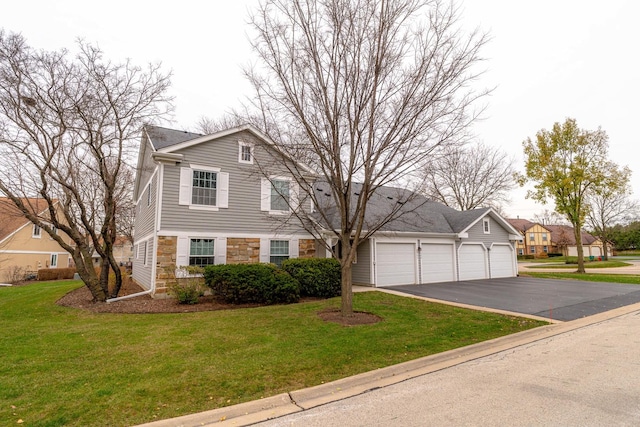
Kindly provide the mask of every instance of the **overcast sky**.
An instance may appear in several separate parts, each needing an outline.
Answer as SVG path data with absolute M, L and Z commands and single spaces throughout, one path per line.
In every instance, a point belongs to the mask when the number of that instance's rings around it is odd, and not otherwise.
M 610 136 L 610 159 L 621 165 L 627 165 L 633 170 L 632 183 L 636 197 L 640 197 L 640 147 L 635 126 L 639 116 L 640 84 L 639 59 L 640 31 L 640 2 L 633 0 L 541 0 L 534 2 L 517 2 L 505 0 L 461 0 L 463 25 L 470 30 L 478 26 L 493 38 L 484 50 L 486 72 L 478 83 L 482 87 L 496 87 L 488 99 L 485 119 L 474 127 L 478 140 L 500 147 L 513 156 L 516 169 L 523 170 L 522 141 L 568 117 L 575 118 L 581 128 L 594 130 L 600 127 Z M 201 116 L 218 117 L 239 104 L 251 91 L 242 74 L 242 67 L 250 63 L 252 56 L 247 39 L 247 13 L 258 4 L 258 0 L 153 2 L 112 0 L 105 2 L 33 0 L 7 2 L 0 9 L 0 26 L 6 31 L 23 33 L 32 47 L 47 49 L 73 48 L 76 37 L 98 44 L 109 58 L 119 62 L 128 57 L 138 64 L 161 61 L 165 70 L 173 72 L 172 87 L 176 108 L 173 127 L 190 130 Z M 542 206 L 525 199 L 525 190 L 513 191 L 512 204 L 504 209 L 510 217 L 530 218 L 545 209 L 553 209 L 553 205 Z

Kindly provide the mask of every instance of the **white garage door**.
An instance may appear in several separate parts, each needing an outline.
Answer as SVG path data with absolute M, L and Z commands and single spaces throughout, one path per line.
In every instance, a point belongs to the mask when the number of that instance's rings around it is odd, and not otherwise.
M 463 245 L 459 248 L 459 267 L 460 273 L 459 281 L 468 280 L 483 279 L 488 277 L 487 273 L 485 249 L 484 249 L 483 245 L 477 244 L 469 244 Z
M 455 281 L 454 246 L 451 244 L 422 244 L 421 259 L 422 257 L 422 283 L 430 283 L 451 281 Z
M 416 284 L 416 248 L 414 243 L 376 243 L 377 286 Z
M 511 247 L 506 245 L 494 245 L 490 251 L 490 262 L 491 278 L 510 277 L 515 277 L 513 251 Z
M 591 249 L 591 255 L 594 256 L 601 256 L 602 254 L 601 248 L 596 246 L 592 246 Z

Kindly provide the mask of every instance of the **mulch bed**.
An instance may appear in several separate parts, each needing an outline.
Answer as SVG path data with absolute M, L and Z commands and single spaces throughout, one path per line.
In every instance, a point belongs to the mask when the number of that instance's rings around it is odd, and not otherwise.
M 85 285 L 68 293 L 57 301 L 58 305 L 80 309 L 95 313 L 113 313 L 134 314 L 157 313 L 175 313 L 196 312 L 258 307 L 258 304 L 228 304 L 217 300 L 212 296 L 201 297 L 198 304 L 187 305 L 178 303 L 175 298 L 155 299 L 148 295 L 142 295 L 110 303 L 102 302 L 93 303 L 90 291 Z M 361 312 L 354 312 L 352 316 L 343 317 L 338 309 L 330 309 L 319 312 L 318 316 L 325 321 L 337 323 L 346 326 L 352 326 L 377 323 L 383 319 L 373 314 Z M 130 295 L 144 290 L 130 281 L 125 281 L 118 296 Z M 299 302 L 306 302 L 314 299 L 306 299 Z

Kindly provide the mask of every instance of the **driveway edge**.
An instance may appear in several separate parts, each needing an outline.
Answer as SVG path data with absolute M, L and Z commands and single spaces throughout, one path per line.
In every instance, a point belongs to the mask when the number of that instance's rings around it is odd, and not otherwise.
M 245 426 L 268 420 L 365 393 L 369 391 L 401 382 L 486 356 L 497 353 L 626 315 L 640 310 L 640 302 L 602 313 L 563 323 L 556 323 L 433 355 L 341 379 L 332 382 L 271 397 L 195 414 L 143 424 L 139 427 L 195 427 L 215 424 L 221 426 Z

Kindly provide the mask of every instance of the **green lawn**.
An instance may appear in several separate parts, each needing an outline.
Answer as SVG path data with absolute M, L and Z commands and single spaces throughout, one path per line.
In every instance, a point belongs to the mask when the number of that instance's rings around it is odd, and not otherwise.
M 621 261 L 613 260 L 607 261 L 595 261 L 591 262 L 585 261 L 584 266 L 586 269 L 593 268 L 610 268 L 623 267 L 628 266 L 632 264 Z M 527 266 L 531 269 L 540 268 L 562 268 L 573 269 L 577 268 L 577 262 L 573 263 L 567 264 L 561 261 L 557 261 L 553 263 L 547 261 L 542 265 Z
M 94 314 L 55 305 L 55 301 L 80 283 L 68 282 L 40 283 L 22 287 L 0 288 L 0 356 L 0 419 L 3 425 L 16 425 L 20 419 L 27 426 L 113 426 L 134 424 L 183 415 L 252 400 L 310 386 L 543 325 L 537 321 L 468 310 L 375 292 L 354 294 L 355 309 L 375 313 L 385 320 L 374 325 L 344 327 L 320 320 L 316 313 L 326 307 L 338 307 L 339 299 L 291 305 L 199 313 L 130 315 L 114 314 Z
M 565 279 L 580 280 L 598 282 L 624 283 L 627 284 L 640 284 L 640 275 L 630 275 L 608 274 L 590 274 L 588 273 L 582 274 L 571 272 L 558 272 L 554 273 L 540 272 L 532 272 L 528 271 L 526 272 L 521 272 L 520 275 L 526 277 L 546 278 L 557 279 Z

